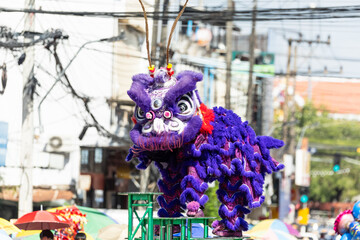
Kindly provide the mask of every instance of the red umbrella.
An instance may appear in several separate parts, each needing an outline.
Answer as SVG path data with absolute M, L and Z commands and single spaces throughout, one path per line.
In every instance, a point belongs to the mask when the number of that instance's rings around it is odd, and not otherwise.
M 26 230 L 46 230 L 65 228 L 69 227 L 71 224 L 64 219 L 59 217 L 59 216 L 47 211 L 36 211 L 26 214 L 20 218 L 14 223 L 18 228 Z

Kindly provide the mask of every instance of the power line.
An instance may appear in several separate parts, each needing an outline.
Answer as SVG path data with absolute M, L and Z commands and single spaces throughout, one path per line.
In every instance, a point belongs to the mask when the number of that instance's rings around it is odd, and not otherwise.
M 99 134 L 100 134 L 105 137 L 109 138 L 115 141 L 122 142 L 124 141 L 124 139 L 119 137 L 116 135 L 110 132 L 103 126 L 99 123 L 95 116 L 92 112 L 89 105 L 90 101 L 90 99 L 86 96 L 82 96 L 75 90 L 66 73 L 64 73 L 63 76 L 65 80 L 65 84 L 62 80 L 60 83 L 64 84 L 70 91 L 74 98 L 81 100 L 86 111 L 90 117 L 93 123 L 91 124 L 86 123 L 86 127 L 87 127 L 91 126 L 96 128 Z M 58 43 L 54 42 L 53 47 L 53 51 L 51 51 L 51 52 L 55 59 L 57 67 L 58 75 L 59 73 L 64 71 L 64 68 L 57 53 L 57 47 L 56 49 L 57 44 Z M 48 50 L 50 51 L 49 47 Z
M 19 42 L 17 37 L 18 35 L 17 33 L 13 33 L 7 28 L 4 27 L 0 29 L 0 38 L 5 38 L 6 42 L 0 42 L 0 48 L 10 49 L 12 52 L 20 48 L 23 49 L 23 48 L 27 49 L 30 47 L 35 47 L 39 43 L 43 43 L 45 49 L 51 52 L 54 57 L 56 64 L 56 69 L 59 75 L 61 71 L 65 80 L 59 79 L 62 84 L 76 99 L 81 100 L 86 111 L 91 120 L 91 124 L 88 123 L 85 118 L 86 126 L 90 126 L 95 127 L 100 135 L 110 138 L 115 141 L 120 142 L 125 140 L 110 132 L 98 122 L 90 108 L 90 98 L 82 94 L 80 94 L 75 90 L 66 73 L 65 72 L 66 68 L 64 68 L 57 53 L 57 48 L 58 42 L 57 40 L 61 39 L 68 38 L 68 36 L 64 36 L 60 30 L 50 31 L 43 33 L 27 32 L 32 37 L 37 36 L 37 38 L 28 42 Z M 31 92 L 25 94 L 32 97 L 35 92 L 35 88 L 38 84 L 37 79 L 33 76 L 32 81 L 28 81 L 24 89 Z M 112 42 L 123 38 L 123 35 L 115 36 L 115 37 L 99 39 L 98 42 Z M 50 73 L 46 71 L 47 74 L 51 74 Z M 51 45 L 53 47 L 51 50 Z M 25 60 L 25 54 L 24 57 Z
M 61 30 L 57 30 L 53 31 L 47 31 L 44 33 L 38 36 L 39 37 L 31 41 L 25 42 L 18 42 L 15 38 L 14 40 L 14 36 L 10 36 L 13 37 L 9 40 L 5 42 L 1 42 L 0 40 L 0 47 L 6 48 L 11 50 L 19 48 L 25 48 L 36 45 L 37 44 L 41 42 L 43 42 L 49 39 L 66 38 L 68 38 L 68 36 L 64 36 Z M 32 35 L 34 33 L 29 33 L 29 35 Z
M 231 11 L 226 10 L 222 11 L 210 11 L 206 10 L 202 11 L 190 8 L 183 13 L 182 20 L 199 20 L 211 22 L 240 21 L 251 21 L 253 12 L 255 11 L 257 16 L 256 21 L 267 21 L 290 20 L 322 19 L 358 18 L 360 18 L 360 5 L 356 5 L 352 6 L 340 6 L 332 7 L 310 8 L 275 8 L 251 10 L 239 11 Z M 0 8 L 0 12 L 17 12 L 41 14 L 62 15 L 67 15 L 85 17 L 105 17 L 128 18 L 143 18 L 143 12 L 106 12 L 74 11 L 53 11 L 45 10 L 23 9 Z M 154 11 L 152 12 L 148 12 L 148 18 L 164 20 L 175 19 L 178 13 L 174 11 L 170 11 L 165 15 L 161 15 L 159 11 Z

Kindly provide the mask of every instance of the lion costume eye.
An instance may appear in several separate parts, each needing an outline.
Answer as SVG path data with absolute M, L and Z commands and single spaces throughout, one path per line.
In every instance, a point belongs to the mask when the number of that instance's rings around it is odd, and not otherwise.
M 191 98 L 188 94 L 184 94 L 180 99 L 177 104 L 177 108 L 178 107 L 180 112 L 178 113 L 181 115 L 185 115 L 183 116 L 189 115 L 194 113 L 194 106 L 193 102 Z
M 135 115 L 136 119 L 140 121 L 145 119 L 145 113 L 140 107 L 136 106 L 135 113 Z

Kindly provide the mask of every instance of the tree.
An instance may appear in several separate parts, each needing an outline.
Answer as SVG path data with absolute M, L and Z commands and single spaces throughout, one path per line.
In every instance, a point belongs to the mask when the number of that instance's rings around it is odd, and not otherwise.
M 340 202 L 347 201 L 351 201 L 352 197 L 353 197 L 359 194 L 359 190 L 357 187 L 359 183 L 359 178 L 358 174 L 360 167 L 345 162 L 342 164 L 342 168 L 349 168 L 350 172 L 346 174 L 340 174 L 334 173 L 333 175 L 321 176 L 312 176 L 311 179 L 310 192 L 309 199 L 313 201 L 324 202 L 330 202 L 335 201 Z M 312 171 L 324 171 L 324 169 L 331 171 L 331 163 L 326 164 L 321 162 L 312 162 L 311 167 Z
M 308 103 L 300 110 L 296 114 L 297 123 L 296 130 L 299 136 L 304 127 L 308 126 L 305 136 L 309 139 L 310 146 L 315 144 L 323 147 L 318 149 L 313 156 L 328 162 L 311 162 L 311 171 L 323 171 L 325 170 L 332 171 L 332 161 L 334 154 L 339 153 L 344 156 L 341 165 L 342 169 L 350 168 L 349 174 L 335 174 L 327 176 L 315 176 L 311 177 L 310 194 L 310 200 L 323 202 L 340 201 L 348 201 L 356 195 L 360 194 L 360 190 L 356 190 L 360 182 L 360 177 L 358 174 L 360 167 L 345 161 L 344 158 L 348 157 L 355 158 L 360 156 L 355 150 L 360 144 L 360 123 L 355 121 L 337 120 L 329 118 L 329 114 L 324 107 L 316 108 L 312 103 Z
M 213 217 L 214 216 L 218 216 L 218 210 L 221 204 L 217 197 L 216 191 L 217 191 L 219 187 L 219 184 L 216 180 L 215 185 L 215 187 L 208 188 L 207 192 L 205 193 L 208 195 L 209 201 L 206 203 L 204 212 L 205 216 L 209 216 Z M 219 217 L 218 221 L 220 219 Z

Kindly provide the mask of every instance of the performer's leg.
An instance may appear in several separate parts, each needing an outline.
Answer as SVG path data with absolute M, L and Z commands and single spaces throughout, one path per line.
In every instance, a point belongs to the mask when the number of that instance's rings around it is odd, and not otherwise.
M 185 175 L 181 182 L 181 186 L 182 192 L 180 198 L 181 204 L 183 208 L 188 210 L 187 213 L 188 216 L 203 216 L 202 210 L 205 204 L 208 200 L 208 197 L 204 194 L 208 187 L 207 183 L 203 180 L 206 178 L 205 168 L 200 165 L 198 161 L 194 160 L 195 161 L 191 161 L 191 164 L 183 163 L 188 165 L 183 167 L 183 171 L 186 167 L 187 172 L 186 177 Z
M 181 186 L 182 174 L 176 161 L 162 162 L 161 163 L 157 162 L 155 164 L 158 168 L 162 176 L 162 179 L 158 181 L 159 190 L 164 194 L 158 197 L 157 200 L 161 208 L 159 209 L 158 214 L 159 217 L 177 217 L 182 216 L 181 211 L 180 199 L 181 191 Z
M 241 176 L 233 176 L 231 177 L 225 177 L 220 179 L 219 188 L 217 192 L 218 197 L 222 204 L 219 209 L 219 214 L 222 219 L 221 221 L 215 221 L 212 226 L 214 229 L 213 233 L 220 236 L 242 236 L 242 231 L 247 229 L 248 225 L 243 216 L 251 211 L 244 207 L 244 194 L 237 189 L 242 185 Z

